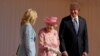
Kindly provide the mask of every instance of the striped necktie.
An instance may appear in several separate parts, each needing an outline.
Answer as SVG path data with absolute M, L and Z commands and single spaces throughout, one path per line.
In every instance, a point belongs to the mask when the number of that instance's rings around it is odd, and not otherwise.
M 76 21 L 76 19 L 75 17 L 74 20 L 74 27 L 77 35 L 78 32 L 79 26 L 77 19 Z

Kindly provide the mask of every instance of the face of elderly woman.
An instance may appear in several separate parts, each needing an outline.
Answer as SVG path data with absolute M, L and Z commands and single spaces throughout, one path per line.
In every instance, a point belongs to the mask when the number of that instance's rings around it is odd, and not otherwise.
M 50 24 L 46 24 L 46 28 L 47 32 L 50 32 L 54 27 L 54 25 Z

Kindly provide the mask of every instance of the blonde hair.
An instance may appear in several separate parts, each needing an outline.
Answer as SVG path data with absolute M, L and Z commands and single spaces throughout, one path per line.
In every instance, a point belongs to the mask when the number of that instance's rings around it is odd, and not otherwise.
M 21 21 L 21 25 L 25 24 L 27 22 L 31 23 L 35 23 L 35 21 L 37 17 L 37 12 L 35 10 L 29 9 L 24 13 L 22 20 Z

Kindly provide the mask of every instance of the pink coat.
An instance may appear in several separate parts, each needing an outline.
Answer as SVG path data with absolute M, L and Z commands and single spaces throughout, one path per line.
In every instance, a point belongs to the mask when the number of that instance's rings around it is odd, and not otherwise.
M 39 46 L 38 50 L 39 48 L 38 52 L 38 56 L 56 56 L 56 54 L 52 51 L 48 51 L 50 50 L 46 51 L 45 48 L 47 47 L 54 48 L 59 50 L 59 45 L 60 45 L 59 41 L 58 32 L 54 29 L 49 32 L 46 32 L 45 28 L 44 28 L 40 30 L 38 36 L 38 48 Z

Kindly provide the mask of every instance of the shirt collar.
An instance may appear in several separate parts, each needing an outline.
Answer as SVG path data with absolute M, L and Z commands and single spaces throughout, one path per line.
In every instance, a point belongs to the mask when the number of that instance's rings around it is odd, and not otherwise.
M 76 17 L 77 22 L 79 22 L 79 20 L 78 16 L 75 17 L 71 16 L 73 22 Z

